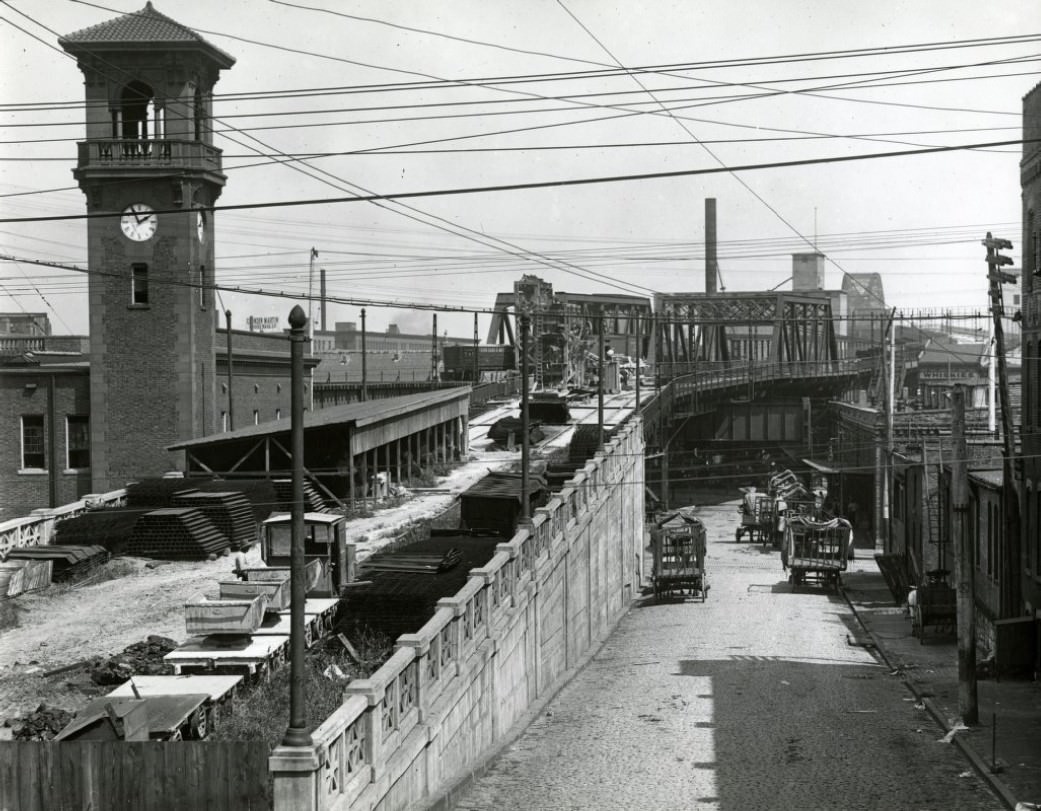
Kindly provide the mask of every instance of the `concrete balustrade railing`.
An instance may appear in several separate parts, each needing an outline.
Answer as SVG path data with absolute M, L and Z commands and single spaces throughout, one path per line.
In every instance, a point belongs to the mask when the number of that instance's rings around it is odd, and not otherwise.
M 46 508 L 34 510 L 30 516 L 0 522 L 0 561 L 13 549 L 17 547 L 50 544 L 54 541 L 55 525 L 62 520 L 80 515 L 91 510 L 108 507 L 126 506 L 126 489 L 120 489 L 101 494 L 88 494 L 78 501 L 56 508 Z
M 440 599 L 434 615 L 418 631 L 398 637 L 394 654 L 367 679 L 351 681 L 345 688 L 344 703 L 314 731 L 312 747 L 278 747 L 270 759 L 276 811 L 343 811 L 356 808 L 410 808 L 448 788 L 491 749 L 532 705 L 560 687 L 564 673 L 605 638 L 640 586 L 638 557 L 643 547 L 642 426 L 634 420 L 583 469 L 508 542 L 500 543 L 487 565 L 471 570 L 467 583 L 453 596 Z M 606 564 L 608 571 L 591 571 Z

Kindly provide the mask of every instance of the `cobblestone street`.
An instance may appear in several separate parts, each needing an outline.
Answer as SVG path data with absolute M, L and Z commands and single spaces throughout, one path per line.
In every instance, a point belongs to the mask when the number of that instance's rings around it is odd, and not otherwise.
M 794 589 L 786 583 L 777 552 L 734 540 L 735 505 L 702 507 L 701 516 L 709 531 L 709 600 L 655 604 L 651 597 L 632 609 L 600 651 L 474 783 L 460 792 L 452 808 L 465 809 L 785 809 L 999 809 L 1003 807 L 926 712 L 870 651 L 851 643 L 860 629 L 844 598 L 814 586 Z M 876 565 L 865 550 L 852 569 Z

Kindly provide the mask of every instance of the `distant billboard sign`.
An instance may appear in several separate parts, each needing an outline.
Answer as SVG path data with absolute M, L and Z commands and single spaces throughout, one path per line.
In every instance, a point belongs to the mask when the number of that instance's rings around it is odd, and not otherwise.
M 267 316 L 263 317 L 257 316 L 248 316 L 249 331 L 254 332 L 258 332 L 275 331 L 279 329 L 279 317 L 275 316 Z

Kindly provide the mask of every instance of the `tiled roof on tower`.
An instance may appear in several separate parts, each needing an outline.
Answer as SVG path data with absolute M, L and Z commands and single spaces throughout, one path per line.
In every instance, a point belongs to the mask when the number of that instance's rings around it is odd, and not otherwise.
M 88 49 L 92 51 L 113 48 L 125 50 L 128 45 L 138 44 L 150 46 L 161 45 L 168 48 L 180 46 L 188 46 L 205 51 L 223 68 L 230 68 L 235 62 L 235 58 L 210 43 L 193 30 L 157 11 L 149 0 L 142 10 L 126 14 L 111 20 L 88 27 L 59 38 L 59 43 L 67 52 L 76 53 Z

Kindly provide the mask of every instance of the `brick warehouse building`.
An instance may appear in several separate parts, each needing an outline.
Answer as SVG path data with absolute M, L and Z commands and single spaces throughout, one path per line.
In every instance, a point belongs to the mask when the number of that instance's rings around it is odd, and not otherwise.
M 1041 83 L 1023 98 L 1023 153 L 1021 171 L 1023 229 L 1021 246 L 1022 268 L 1022 310 L 1023 324 L 1021 446 L 1023 457 L 1020 508 L 1021 513 L 1023 566 L 1022 589 L 1025 612 L 1035 618 L 1035 668 L 1041 671 L 1041 142 Z
M 0 520 L 17 517 L 39 507 L 58 506 L 89 493 L 121 488 L 129 481 L 177 469 L 180 457 L 165 450 L 169 445 L 232 427 L 228 395 L 226 333 L 217 329 L 219 313 L 214 300 L 213 207 L 225 183 L 220 152 L 212 143 L 212 92 L 221 70 L 232 67 L 235 59 L 148 4 L 143 9 L 62 37 L 58 43 L 76 58 L 85 80 L 86 140 L 79 143 L 74 175 L 85 195 L 88 219 L 89 305 L 89 353 L 41 351 L 39 343 L 19 347 L 7 336 L 0 364 Z M 259 335 L 232 330 L 234 428 L 289 416 L 288 342 L 284 335 Z
M 0 351 L 0 521 L 25 515 L 34 509 L 57 506 L 74 501 L 87 494 L 118 488 L 146 474 L 134 474 L 124 480 L 102 483 L 94 478 L 95 447 L 92 438 L 91 383 L 94 365 L 89 355 L 63 345 L 87 342 L 75 336 L 61 336 L 61 350 L 34 350 L 35 341 L 26 337 L 8 339 L 7 351 Z M 218 329 L 215 334 L 216 404 L 217 432 L 289 417 L 289 349 L 286 335 L 232 331 L 232 370 L 230 407 L 228 394 L 227 333 Z M 180 454 L 171 454 L 156 446 L 164 454 L 163 471 L 180 469 Z M 305 358 L 305 375 L 314 367 L 318 358 Z M 310 399 L 310 381 L 305 377 L 305 405 Z M 141 443 L 153 441 L 146 435 L 138 438 Z

